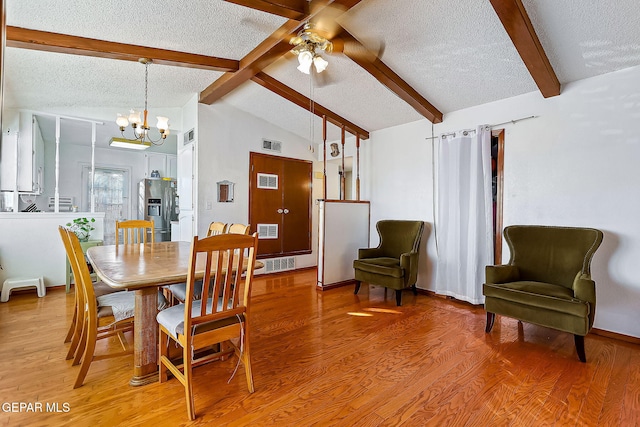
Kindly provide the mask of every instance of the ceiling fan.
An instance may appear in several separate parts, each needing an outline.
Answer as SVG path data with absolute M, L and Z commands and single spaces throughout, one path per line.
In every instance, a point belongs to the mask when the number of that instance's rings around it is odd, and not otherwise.
M 324 6 L 320 13 L 316 14 L 312 19 L 307 21 L 297 35 L 290 38 L 289 43 L 294 46 L 290 51 L 297 57 L 299 64 L 297 69 L 305 74 L 310 74 L 314 68 L 316 73 L 322 73 L 330 63 L 321 54 L 343 53 L 350 57 L 365 57 L 369 60 L 377 59 L 383 53 L 383 44 L 379 42 L 373 43 L 367 42 L 367 47 L 351 35 L 338 23 L 338 19 L 346 12 L 345 8 L 332 3 Z M 312 8 L 314 3 L 312 1 L 308 7 Z M 376 46 L 376 48 L 369 47 Z
M 333 52 L 333 43 L 316 32 L 312 23 L 308 22 L 297 36 L 291 38 L 289 43 L 295 47 L 291 51 L 298 59 L 299 63 L 298 70 L 305 74 L 310 74 L 312 63 L 317 73 L 320 73 L 326 69 L 329 62 L 320 55 L 321 51 L 328 53 Z

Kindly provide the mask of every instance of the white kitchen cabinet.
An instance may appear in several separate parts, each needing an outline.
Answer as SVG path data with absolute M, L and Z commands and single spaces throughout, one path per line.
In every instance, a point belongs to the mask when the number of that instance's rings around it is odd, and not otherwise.
M 177 179 L 178 187 L 179 204 L 180 210 L 190 211 L 195 210 L 193 193 L 194 195 L 194 154 L 195 146 L 191 144 L 179 151 L 177 161 L 177 171 L 178 175 Z
M 150 178 L 152 171 L 157 170 L 161 177 L 165 177 L 166 167 L 166 155 L 159 153 L 145 153 L 145 160 L 146 164 L 145 173 L 145 178 Z
M 167 155 L 167 177 L 177 179 L 178 175 L 177 170 L 177 156 L 175 155 Z
M 1 163 L 0 168 L 2 172 L 0 179 L 0 186 L 2 191 L 14 191 L 17 187 L 18 192 L 40 193 L 43 185 L 44 165 L 44 143 L 37 120 L 31 113 L 21 112 L 19 116 L 19 128 L 18 132 L 3 135 L 2 142 Z
M 16 188 L 17 166 L 18 136 L 16 132 L 12 134 L 3 134 L 0 149 L 0 159 L 2 159 L 0 163 L 0 189 L 3 191 L 14 191 Z
M 159 153 L 145 153 L 146 170 L 145 175 L 146 178 L 150 178 L 152 171 L 157 170 L 162 178 L 168 177 L 169 178 L 177 178 L 177 156 L 175 155 Z
M 195 143 L 191 143 L 178 150 L 177 159 L 177 182 L 178 188 L 177 193 L 179 197 L 179 230 L 180 240 L 185 241 L 191 241 L 197 230 L 197 219 L 196 215 L 197 209 L 194 196 L 195 190 L 194 176 L 195 152 Z
M 195 227 L 195 220 L 193 211 L 183 211 L 181 210 L 178 217 L 178 226 L 179 232 L 177 233 L 179 241 L 186 241 L 191 242 L 196 234 Z M 172 236 L 173 239 L 173 233 Z

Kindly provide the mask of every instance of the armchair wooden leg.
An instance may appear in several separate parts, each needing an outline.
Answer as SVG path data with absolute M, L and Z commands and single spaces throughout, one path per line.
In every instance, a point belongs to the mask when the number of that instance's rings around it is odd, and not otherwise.
M 579 359 L 582 363 L 586 363 L 586 359 L 584 343 L 584 336 L 578 335 L 574 335 L 574 340 L 576 349 Z
M 360 281 L 356 281 L 354 292 L 354 294 L 358 294 L 360 287 L 361 283 Z
M 486 315 L 486 325 L 485 332 L 487 333 L 491 332 L 492 329 L 494 324 L 495 318 L 495 313 L 487 312 Z
M 401 295 L 401 290 L 396 290 L 395 293 L 397 306 L 401 306 L 401 299 L 402 293 Z

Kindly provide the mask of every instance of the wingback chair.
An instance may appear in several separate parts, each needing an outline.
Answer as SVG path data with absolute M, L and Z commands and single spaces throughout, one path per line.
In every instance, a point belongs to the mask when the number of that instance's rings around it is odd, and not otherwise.
M 395 290 L 397 307 L 401 305 L 401 290 L 410 287 L 417 293 L 415 287 L 418 271 L 419 246 L 424 227 L 424 222 L 420 221 L 392 220 L 382 220 L 377 222 L 376 227 L 381 240 L 377 248 L 366 248 L 358 250 L 358 259 L 353 262 L 356 284 L 354 294 L 358 293 L 361 282 L 377 285 Z
M 495 313 L 573 334 L 577 353 L 580 360 L 585 363 L 584 337 L 593 326 L 596 304 L 595 282 L 591 279 L 590 266 L 594 254 L 602 242 L 603 234 L 599 229 L 586 228 L 514 225 L 505 228 L 504 233 L 511 255 L 508 265 L 486 266 L 486 282 L 483 286 L 487 316 L 486 333 L 490 332 L 494 324 Z

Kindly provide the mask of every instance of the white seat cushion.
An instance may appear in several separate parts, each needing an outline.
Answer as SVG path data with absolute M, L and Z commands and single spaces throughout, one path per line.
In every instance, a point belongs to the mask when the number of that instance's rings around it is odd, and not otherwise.
M 157 318 L 158 323 L 164 327 L 168 331 L 169 331 L 174 339 L 179 335 L 184 334 L 184 316 L 185 304 L 182 303 L 168 308 L 158 313 Z M 196 333 L 205 330 L 209 330 L 229 324 L 240 322 L 238 318 L 234 317 L 231 319 L 224 319 L 220 321 L 211 322 L 211 324 L 201 325 L 198 326 Z M 196 318 L 200 316 L 201 304 L 201 300 L 193 301 L 191 317 Z M 207 303 L 206 312 L 211 313 L 213 298 L 208 298 Z M 221 310 L 222 303 L 221 298 L 218 302 L 218 306 L 217 311 Z

